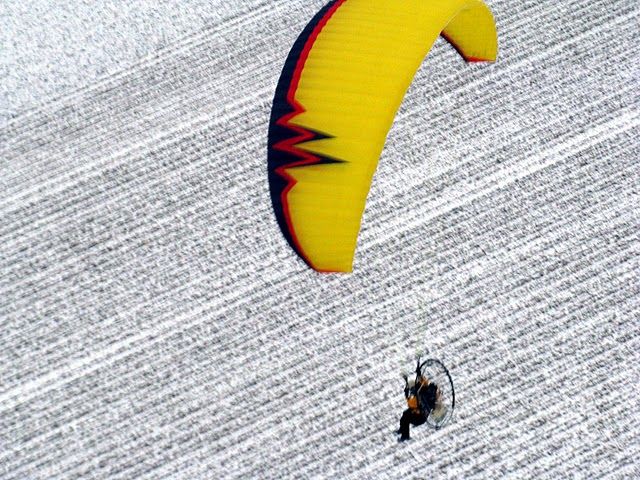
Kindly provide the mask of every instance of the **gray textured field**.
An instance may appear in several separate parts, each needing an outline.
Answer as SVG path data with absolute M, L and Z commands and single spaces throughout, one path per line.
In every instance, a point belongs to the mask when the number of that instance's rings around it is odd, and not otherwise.
M 499 25 L 501 55 L 495 65 L 466 65 L 446 43 L 438 41 L 410 89 L 391 132 L 369 197 L 352 276 L 315 275 L 288 249 L 272 214 L 266 178 L 266 136 L 272 96 L 289 47 L 323 1 L 163 2 L 133 9 L 113 1 L 93 14 L 91 2 L 20 2 L 3 2 L 0 92 L 0 469 L 1 479 L 302 478 L 638 478 L 640 474 L 640 193 L 639 8 L 634 0 L 490 1 Z M 442 431 L 415 428 L 411 443 L 399 445 L 392 432 L 404 407 L 399 370 L 411 367 L 414 352 L 421 347 L 446 361 L 456 384 L 458 405 L 454 422 Z

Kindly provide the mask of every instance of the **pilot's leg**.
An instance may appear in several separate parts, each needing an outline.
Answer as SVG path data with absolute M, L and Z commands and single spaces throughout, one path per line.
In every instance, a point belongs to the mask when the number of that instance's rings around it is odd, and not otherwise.
M 400 441 L 410 440 L 410 423 L 412 423 L 412 419 L 413 415 L 410 409 L 406 409 L 403 413 L 400 422 L 400 427 L 399 432 L 401 436 Z
M 424 424 L 426 421 L 426 416 L 421 414 L 415 414 L 415 412 L 412 416 L 411 421 L 412 425 L 417 426 Z

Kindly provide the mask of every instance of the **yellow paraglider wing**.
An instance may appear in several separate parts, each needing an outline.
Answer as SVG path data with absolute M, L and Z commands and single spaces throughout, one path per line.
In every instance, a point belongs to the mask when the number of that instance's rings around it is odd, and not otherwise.
M 296 41 L 285 64 L 275 95 L 269 134 L 269 180 L 274 211 L 285 237 L 296 252 L 315 270 L 326 272 L 351 272 L 361 219 L 374 172 L 394 117 L 417 70 L 438 36 L 442 34 L 467 61 L 494 61 L 497 54 L 497 37 L 493 15 L 481 0 L 334 0 L 318 13 Z

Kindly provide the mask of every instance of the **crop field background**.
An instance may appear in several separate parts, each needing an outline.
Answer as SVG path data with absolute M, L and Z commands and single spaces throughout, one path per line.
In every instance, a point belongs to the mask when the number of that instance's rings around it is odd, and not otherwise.
M 290 46 L 323 2 L 294 0 L 119 2 L 7 0 L 0 5 L 0 479 L 319 478 L 638 478 L 640 474 L 640 129 L 640 6 L 633 0 L 489 0 L 499 28 L 500 54 L 495 65 L 466 64 L 446 42 L 438 40 L 409 90 L 390 133 L 369 195 L 352 275 L 319 275 L 307 268 L 287 246 L 271 210 L 266 171 L 267 131 L 273 92 Z M 445 361 L 456 385 L 457 406 L 454 421 L 444 429 L 412 428 L 412 441 L 399 445 L 393 432 L 404 407 L 400 369 L 411 369 L 419 348 Z

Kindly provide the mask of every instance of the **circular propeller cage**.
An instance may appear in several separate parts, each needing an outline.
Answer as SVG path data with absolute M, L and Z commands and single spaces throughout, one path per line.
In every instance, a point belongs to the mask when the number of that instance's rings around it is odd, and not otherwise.
M 441 361 L 432 358 L 423 361 L 420 365 L 420 370 L 423 376 L 427 378 L 431 383 L 435 383 L 438 388 L 438 397 L 435 408 L 430 412 L 426 422 L 429 426 L 435 429 L 439 429 L 451 421 L 455 406 L 455 394 L 453 382 L 447 369 Z

